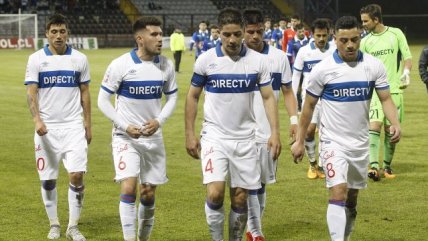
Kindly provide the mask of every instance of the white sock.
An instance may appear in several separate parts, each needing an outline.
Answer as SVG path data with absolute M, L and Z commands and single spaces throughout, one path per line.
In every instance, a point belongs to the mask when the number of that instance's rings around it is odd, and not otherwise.
M 327 211 L 327 221 L 330 234 L 331 240 L 336 241 L 343 241 L 344 237 L 346 222 L 345 204 L 344 201 L 330 200 L 329 199 L 329 203 Z
M 241 241 L 247 220 L 248 216 L 248 212 L 247 208 L 237 208 L 231 207 L 231 209 L 229 215 L 229 241 Z
M 247 230 L 251 233 L 253 237 L 262 236 L 263 236 L 261 230 L 261 220 L 260 209 L 261 211 L 260 204 L 258 198 L 257 191 L 259 190 L 251 190 L 253 191 L 249 191 L 249 193 L 247 201 L 248 207 L 248 211 Z
M 57 212 L 57 190 L 55 187 L 51 190 L 47 190 L 42 187 L 41 188 L 42 199 L 45 207 L 45 209 L 50 222 L 50 225 L 60 225 L 59 222 Z
M 134 195 L 129 195 L 121 194 L 120 197 L 119 210 L 122 227 L 123 235 L 125 240 L 131 240 L 136 238 L 136 218 L 137 220 L 135 202 L 136 196 Z
M 155 207 L 154 203 L 151 205 L 146 206 L 142 204 L 142 200 L 139 205 L 138 216 L 138 236 L 140 240 L 141 241 L 145 241 L 149 240 L 150 235 L 152 231 L 154 223 L 154 217 Z
M 208 200 L 205 204 L 205 209 L 207 224 L 208 224 L 212 240 L 219 241 L 223 240 L 224 226 L 224 217 L 225 219 L 223 203 L 219 204 L 208 203 Z
M 345 238 L 345 240 L 350 240 L 350 237 L 352 232 L 354 228 L 355 220 L 356 220 L 357 212 L 355 208 L 350 208 L 346 207 L 345 209 L 346 217 Z
M 316 144 L 315 143 L 315 139 L 309 140 L 306 139 L 305 142 L 305 146 L 306 152 L 310 162 L 313 163 L 315 162 L 315 148 Z
M 84 193 L 84 187 L 83 185 L 78 187 L 76 187 L 70 183 L 69 186 L 68 194 L 69 212 L 69 223 L 68 225 L 69 227 L 78 225 L 78 223 L 83 205 Z
M 263 217 L 264 211 L 266 204 L 266 195 L 265 184 L 262 183 L 262 188 L 258 190 L 258 193 L 257 193 L 260 209 L 260 220 Z

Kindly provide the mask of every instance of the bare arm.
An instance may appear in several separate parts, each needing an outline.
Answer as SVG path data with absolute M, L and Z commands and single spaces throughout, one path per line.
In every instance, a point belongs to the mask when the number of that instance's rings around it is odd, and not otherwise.
M 185 127 L 186 147 L 187 153 L 194 158 L 197 159 L 199 158 L 199 153 L 201 148 L 200 143 L 198 139 L 195 134 L 195 122 L 197 114 L 199 98 L 203 88 L 198 87 L 190 86 L 186 99 L 185 108 Z
M 282 85 L 281 88 L 284 98 L 286 109 L 290 118 L 289 135 L 290 139 L 290 143 L 292 143 L 295 141 L 297 133 L 297 123 L 293 123 L 293 121 L 297 121 L 297 102 L 295 96 L 295 95 L 291 86 L 288 86 Z
M 292 145 L 291 150 L 294 160 L 295 163 L 302 160 L 303 157 L 305 152 L 304 143 L 306 133 L 311 120 L 316 105 L 318 101 L 318 98 L 308 94 L 306 94 L 305 99 L 305 101 L 299 123 L 297 134 L 296 142 Z
M 88 144 L 90 144 L 92 139 L 91 122 L 91 103 L 90 98 L 89 85 L 87 84 L 80 84 L 79 89 L 80 87 L 81 97 L 81 105 L 82 105 L 84 121 L 85 135 Z
M 267 85 L 260 88 L 261 95 L 263 100 L 266 113 L 270 126 L 271 131 L 271 135 L 268 141 L 268 148 L 271 152 L 272 157 L 274 160 L 278 159 L 281 152 L 280 132 L 279 127 L 278 111 L 276 98 L 275 97 L 271 85 Z
M 386 118 L 390 121 L 391 125 L 389 132 L 393 135 L 391 138 L 391 142 L 394 143 L 399 142 L 401 136 L 401 132 L 400 125 L 398 117 L 398 112 L 396 107 L 390 95 L 390 94 L 389 90 L 376 90 L 378 96 L 382 104 L 382 107 L 385 114 Z
M 35 130 L 38 135 L 42 136 L 48 133 L 46 126 L 40 117 L 39 107 L 38 96 L 38 85 L 36 84 L 30 84 L 28 85 L 27 86 L 27 101 L 31 115 L 32 115 L 33 121 L 35 125 Z

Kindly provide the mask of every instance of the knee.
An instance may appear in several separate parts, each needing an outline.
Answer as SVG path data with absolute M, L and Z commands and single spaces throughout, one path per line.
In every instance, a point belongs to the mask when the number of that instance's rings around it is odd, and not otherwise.
M 224 199 L 224 193 L 219 190 L 209 190 L 207 194 L 207 199 L 209 202 L 218 204 L 223 203 Z
M 242 189 L 243 190 L 236 191 L 234 195 L 230 198 L 232 198 L 232 206 L 234 207 L 241 208 L 245 208 L 247 205 L 247 201 L 248 195 L 247 191 Z
M 147 205 L 155 203 L 154 202 L 155 198 L 155 194 L 156 186 L 149 184 L 142 184 L 140 190 L 140 199 L 141 199 L 143 204 L 147 204 Z
M 71 184 L 77 187 L 83 185 L 83 172 L 72 172 L 74 173 L 69 173 L 69 179 Z
M 51 191 L 51 190 L 55 189 L 56 185 L 56 180 L 42 180 L 42 188 L 47 191 Z

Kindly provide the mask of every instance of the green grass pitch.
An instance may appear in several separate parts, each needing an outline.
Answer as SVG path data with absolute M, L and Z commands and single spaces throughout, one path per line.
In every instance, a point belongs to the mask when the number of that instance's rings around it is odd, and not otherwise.
M 428 143 L 428 127 L 426 123 L 428 115 L 428 97 L 426 89 L 420 80 L 417 70 L 417 64 L 422 45 L 412 45 L 413 63 L 410 86 L 405 93 L 405 120 L 402 125 L 403 133 L 402 139 L 396 150 L 393 167 L 398 177 L 393 180 L 383 180 L 377 183 L 369 182 L 369 188 L 360 193 L 357 222 L 353 240 L 386 240 L 403 241 L 427 239 L 427 216 L 428 178 L 426 147 Z M 27 106 L 25 88 L 23 84 L 25 68 L 28 56 L 32 51 L 0 50 L 0 172 L 0 239 L 9 241 L 46 240 L 49 224 L 41 201 L 40 184 L 36 170 L 34 158 L 33 132 L 34 128 Z M 179 100 L 175 112 L 163 128 L 167 154 L 169 183 L 158 188 L 156 200 L 156 219 L 151 241 L 184 240 L 201 241 L 210 239 L 204 213 L 205 187 L 201 184 L 201 171 L 200 162 L 189 157 L 185 151 L 184 126 L 184 102 L 192 72 L 194 57 L 186 51 L 177 79 L 179 86 Z M 267 187 L 267 205 L 263 221 L 263 230 L 267 239 L 272 241 L 329 240 L 326 222 L 327 194 L 323 180 L 310 180 L 306 178 L 307 160 L 298 165 L 293 163 L 287 143 L 288 118 L 281 101 L 280 113 L 283 147 L 278 170 L 278 183 Z M 110 61 L 131 49 L 124 49 L 106 49 L 83 51 L 89 58 L 92 80 L 91 84 L 93 140 L 90 146 L 88 172 L 85 178 L 86 191 L 80 228 L 88 240 L 122 240 L 122 235 L 118 211 L 119 185 L 113 182 L 114 172 L 111 155 L 111 124 L 98 109 L 96 103 L 101 80 Z M 65 240 L 65 229 L 68 222 L 67 181 L 65 170 L 61 168 L 58 184 L 59 204 L 59 215 L 62 226 L 61 240 Z M 172 53 L 165 50 L 164 54 L 172 59 Z M 198 114 L 198 122 L 200 127 L 202 110 Z M 224 204 L 229 211 L 229 201 Z

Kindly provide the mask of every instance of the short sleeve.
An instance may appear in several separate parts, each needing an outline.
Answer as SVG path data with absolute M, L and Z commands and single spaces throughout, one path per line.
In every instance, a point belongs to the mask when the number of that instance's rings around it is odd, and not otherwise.
M 112 94 L 116 93 L 120 86 L 122 81 L 122 76 L 120 67 L 116 61 L 113 61 L 108 67 L 104 75 L 101 86 L 102 89 Z
M 26 85 L 31 84 L 39 84 L 39 72 L 38 61 L 36 61 L 36 59 L 34 55 L 31 55 L 28 60 L 26 68 L 24 84 Z
M 272 79 L 271 78 L 270 72 L 268 66 L 268 58 L 263 55 L 261 56 L 263 56 L 259 62 L 260 62 L 259 69 L 260 71 L 258 77 L 258 85 L 260 86 L 264 86 L 270 84 L 271 84 Z
M 297 54 L 296 58 L 293 64 L 293 69 L 298 71 L 301 72 L 303 71 L 304 63 L 304 58 L 303 58 L 305 50 L 303 49 L 305 48 L 301 48 Z
M 173 94 L 173 93 L 177 92 L 178 88 L 177 85 L 175 72 L 172 61 L 168 59 L 167 62 L 167 78 L 163 88 L 163 93 L 167 95 Z
M 201 55 L 196 61 L 194 65 L 194 72 L 191 79 L 191 85 L 195 87 L 204 87 L 207 81 L 206 71 L 205 69 L 207 65 L 206 60 L 205 62 L 206 56 L 205 55 Z
M 308 86 L 306 90 L 307 94 L 309 94 L 315 97 L 319 97 L 322 95 L 324 88 L 324 83 L 323 76 L 321 72 L 321 67 L 318 63 L 312 70 L 308 77 Z
M 89 83 L 90 81 L 90 75 L 89 64 L 86 56 L 84 56 L 82 60 L 82 66 L 80 79 L 80 83 Z

